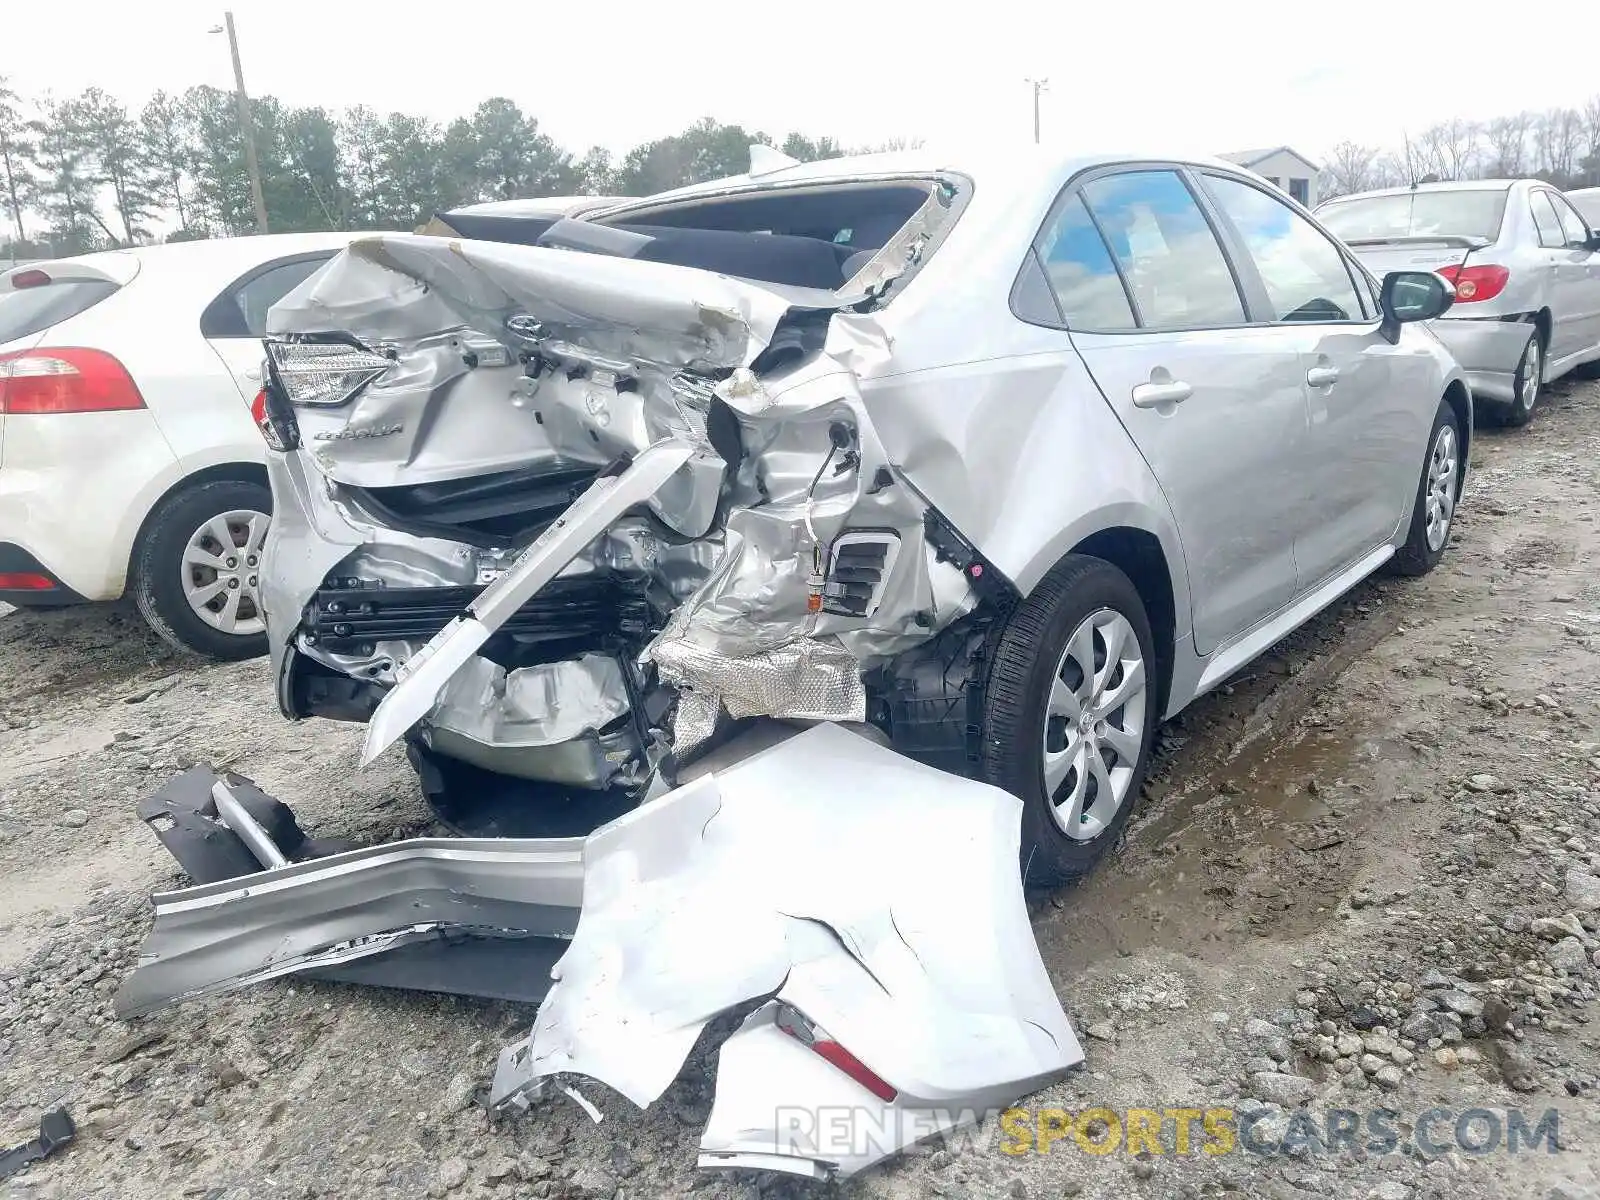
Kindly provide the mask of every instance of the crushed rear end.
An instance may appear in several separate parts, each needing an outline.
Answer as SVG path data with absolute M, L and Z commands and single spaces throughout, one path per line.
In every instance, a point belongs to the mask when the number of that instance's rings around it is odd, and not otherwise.
M 867 254 L 804 237 L 556 221 L 531 246 L 400 234 L 361 239 L 273 310 L 268 386 L 260 403 L 276 505 L 261 588 L 283 712 L 369 722 L 369 757 L 403 735 L 437 803 L 447 806 L 452 779 L 515 780 L 560 791 L 639 795 L 672 784 L 674 767 L 744 717 L 861 722 L 869 715 L 864 675 L 971 611 L 985 585 L 983 563 L 884 453 L 862 399 L 863 380 L 890 367 L 890 343 L 873 309 L 952 219 L 952 190 L 926 182 L 902 227 Z M 684 263 L 709 262 L 780 280 L 766 283 Z

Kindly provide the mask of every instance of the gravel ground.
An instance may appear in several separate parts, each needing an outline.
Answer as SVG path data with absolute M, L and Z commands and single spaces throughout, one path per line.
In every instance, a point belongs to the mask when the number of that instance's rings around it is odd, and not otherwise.
M 925 1146 L 838 1189 L 695 1173 L 693 1148 L 709 1105 L 713 1060 L 703 1045 L 665 1098 L 643 1115 L 598 1085 L 587 1091 L 608 1113 L 599 1127 L 565 1101 L 492 1124 L 480 1106 L 496 1050 L 530 1023 L 528 1008 L 287 981 L 124 1026 L 110 1018 L 110 1000 L 149 926 L 148 892 L 180 883 L 174 865 L 134 816 L 135 801 L 194 760 L 232 767 L 294 804 L 310 832 L 386 840 L 425 828 L 428 814 L 396 753 L 357 775 L 355 728 L 280 720 L 261 663 L 201 667 L 167 652 L 127 609 L 0 615 L 0 1115 L 7 1144 L 33 1136 L 41 1109 L 65 1098 L 81 1124 L 78 1143 L 0 1188 L 15 1197 L 605 1197 L 774 1195 L 1084 1197 L 1600 1198 L 1600 1038 L 1593 1023 L 1600 975 L 1600 579 L 1594 569 L 1600 471 L 1600 384 L 1555 387 L 1531 428 L 1482 432 L 1452 551 L 1429 578 L 1370 582 L 1167 728 L 1145 804 L 1118 853 L 1085 885 L 1036 900 L 1034 923 L 1043 954 L 1089 1052 L 1086 1067 L 1028 1104 L 1062 1109 L 1225 1108 L 1276 1154 L 1199 1152 L 1179 1153 L 1170 1123 L 1160 1152 L 1087 1154 L 1070 1135 L 1044 1153 L 1004 1154 L 996 1137 Z M 1555 1108 L 1560 1132 L 1530 1153 L 1452 1149 L 1454 1116 L 1470 1109 L 1538 1115 Z M 1318 1145 L 1304 1115 L 1391 1108 L 1397 1144 Z M 1433 1107 L 1451 1112 L 1420 1145 L 1412 1124 Z M 1113 1136 L 1087 1117 L 1077 1127 L 1089 1141 Z

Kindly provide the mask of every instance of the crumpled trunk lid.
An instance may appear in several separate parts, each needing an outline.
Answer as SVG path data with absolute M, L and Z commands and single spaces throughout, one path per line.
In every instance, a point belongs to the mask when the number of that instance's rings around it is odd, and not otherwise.
M 703 433 L 704 413 L 684 413 L 686 397 L 753 360 L 767 347 L 792 303 L 831 306 L 832 294 L 785 290 L 686 267 L 563 250 L 411 235 L 382 235 L 359 240 L 271 310 L 268 333 L 274 340 L 342 333 L 392 357 L 392 365 L 344 404 L 295 404 L 302 439 L 322 473 L 342 484 L 371 488 L 410 486 L 509 471 L 570 470 L 573 464 L 605 465 L 625 453 L 635 453 L 687 422 Z

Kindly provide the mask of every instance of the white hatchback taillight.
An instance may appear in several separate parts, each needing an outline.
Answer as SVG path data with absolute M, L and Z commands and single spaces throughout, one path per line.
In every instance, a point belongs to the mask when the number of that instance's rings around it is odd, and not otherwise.
M 84 413 L 144 409 L 145 401 L 128 372 L 117 358 L 103 351 L 79 347 L 49 347 L 0 355 L 0 414 L 29 415 Z

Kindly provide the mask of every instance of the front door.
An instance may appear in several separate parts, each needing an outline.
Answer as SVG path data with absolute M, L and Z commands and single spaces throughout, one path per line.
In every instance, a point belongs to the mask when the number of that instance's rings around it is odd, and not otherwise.
M 1237 280 L 1212 228 L 1179 170 L 1139 168 L 1103 173 L 1062 197 L 1038 247 L 1075 346 L 1091 375 L 1153 471 L 1175 516 L 1189 572 L 1195 648 L 1207 654 L 1289 603 L 1296 589 L 1293 514 L 1303 509 L 1306 408 L 1297 338 L 1275 328 L 1250 326 Z
M 1421 465 L 1416 448 L 1424 444 L 1434 411 L 1418 404 L 1434 365 L 1430 356 L 1392 344 L 1382 336 L 1375 297 L 1342 251 L 1323 231 L 1266 189 L 1231 174 L 1203 172 L 1200 182 L 1255 271 L 1263 313 L 1297 348 L 1307 400 L 1308 428 L 1303 457 L 1297 466 L 1306 505 L 1296 516 L 1295 552 L 1301 592 L 1310 591 L 1393 538 L 1409 504 Z

